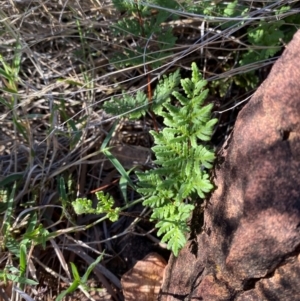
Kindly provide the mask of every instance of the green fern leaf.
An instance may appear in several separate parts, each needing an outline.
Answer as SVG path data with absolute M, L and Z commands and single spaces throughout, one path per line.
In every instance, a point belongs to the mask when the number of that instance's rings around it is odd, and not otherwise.
M 180 82 L 180 75 L 179 70 L 178 70 L 173 73 L 169 74 L 169 76 L 163 75 L 162 79 L 160 79 L 154 92 L 153 99 L 152 109 L 154 113 L 159 114 L 161 114 L 162 110 L 162 105 L 169 102 L 171 100 L 170 97 L 174 91 L 176 91 Z
M 196 149 L 195 153 L 195 157 L 201 162 L 201 165 L 208 169 L 212 168 L 212 163 L 213 163 L 215 159 L 215 153 L 208 149 L 204 146 L 198 146 Z
M 144 116 L 148 107 L 148 102 L 147 97 L 144 92 L 143 92 L 139 90 L 136 95 L 136 98 L 131 95 L 127 94 L 124 91 L 123 94 L 122 99 L 113 97 L 110 101 L 105 102 L 103 106 L 104 110 L 109 114 L 116 115 L 121 115 L 128 114 L 130 119 L 137 119 L 141 117 L 143 114 Z
M 207 174 L 203 174 L 202 178 L 198 178 L 196 182 L 197 186 L 195 186 L 195 187 L 200 198 L 205 198 L 205 194 L 209 192 L 213 189 L 213 185 L 211 183 Z
M 182 79 L 181 82 L 181 84 L 186 94 L 189 99 L 193 98 L 194 94 L 194 89 L 195 87 L 193 81 L 192 81 L 189 79 Z
M 166 242 L 169 236 L 170 237 L 172 235 L 171 230 L 174 229 L 175 225 L 174 221 L 159 221 L 156 225 L 156 226 L 159 230 L 158 229 L 157 235 L 160 236 L 164 235 L 164 238 Z
M 180 105 L 185 105 L 189 102 L 189 98 L 188 98 L 184 96 L 180 93 L 177 91 L 175 91 L 171 94 L 182 104 Z
M 200 102 L 199 101 L 199 105 L 202 105 L 203 102 L 206 98 L 208 92 L 208 88 L 207 90 L 203 90 L 206 86 L 207 85 L 207 81 L 203 80 L 202 80 L 198 82 L 195 82 L 194 98 L 196 97 L 200 94 L 202 94 L 202 98 Z M 198 99 L 196 98 L 197 100 L 198 103 Z
M 186 243 L 186 239 L 183 232 L 178 228 L 176 227 L 169 232 L 165 234 L 162 238 L 162 242 L 167 242 L 168 240 L 168 249 L 172 250 L 175 256 L 178 256 L 179 250 L 181 250 L 184 246 Z
M 192 72 L 192 81 L 193 83 L 201 85 L 202 84 L 206 84 L 206 82 L 207 81 L 203 80 L 201 73 L 199 72 L 199 68 L 198 68 L 196 63 L 194 61 L 191 66 Z
M 215 157 L 214 153 L 205 145 L 198 145 L 199 141 L 210 141 L 214 126 L 218 120 L 210 118 L 213 105 L 202 106 L 209 90 L 204 90 L 207 83 L 202 78 L 196 65 L 192 63 L 192 78 L 180 81 L 186 96 L 177 91 L 171 92 L 179 102 L 181 106 L 166 101 L 158 112 L 164 119 L 165 128 L 159 133 L 151 131 L 155 145 L 152 149 L 155 155 L 157 168 L 143 173 L 137 173 L 139 179 L 138 192 L 142 193 L 146 199 L 143 204 L 152 208 L 153 212 L 150 218 L 159 220 L 156 225 L 158 229 L 158 235 L 162 237 L 162 241 L 168 242 L 168 247 L 176 255 L 186 242 L 185 234 L 189 229 L 187 221 L 194 207 L 192 204 L 186 203 L 185 199 L 196 193 L 203 199 L 206 193 L 210 192 L 213 187 L 205 170 L 211 168 Z M 166 77 L 164 83 L 168 83 L 165 95 L 170 96 L 169 83 Z

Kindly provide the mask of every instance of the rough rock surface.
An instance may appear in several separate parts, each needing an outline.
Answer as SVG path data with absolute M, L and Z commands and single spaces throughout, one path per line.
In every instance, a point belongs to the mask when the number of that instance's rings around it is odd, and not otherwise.
M 268 78 L 260 87 L 239 115 L 232 135 L 222 150 L 223 162 L 216 168 L 215 177 L 216 188 L 209 202 L 204 216 L 205 226 L 204 231 L 197 237 L 198 251 L 196 256 L 192 254 L 188 245 L 183 249 L 178 258 L 171 258 L 167 268 L 159 300 L 168 301 L 174 300 L 235 301 L 279 301 L 300 300 L 300 93 L 300 31 L 298 31 L 280 58 L 275 64 Z
M 166 266 L 166 262 L 163 257 L 153 252 L 146 256 L 143 260 L 138 261 L 133 268 L 123 275 L 121 280 L 125 301 L 151 301 L 156 300 L 162 283 L 164 270 Z

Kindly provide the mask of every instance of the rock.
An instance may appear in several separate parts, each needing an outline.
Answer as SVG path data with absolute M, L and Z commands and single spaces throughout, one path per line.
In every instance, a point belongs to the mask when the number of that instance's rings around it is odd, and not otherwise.
M 243 108 L 238 117 L 232 135 L 222 150 L 223 162 L 215 171 L 215 184 L 217 188 L 212 195 L 204 215 L 205 229 L 197 238 L 198 246 L 197 256 L 192 256 L 188 245 L 183 249 L 178 258 L 172 258 L 167 267 L 166 275 L 159 299 L 164 301 L 187 300 L 219 301 L 300 300 L 300 117 L 300 31 L 298 31 L 281 57 L 275 64 L 266 81 L 261 85 L 247 105 Z
M 153 252 L 149 254 L 142 260 L 138 261 L 134 267 L 129 271 L 123 275 L 121 280 L 125 301 L 152 301 L 157 299 L 160 288 L 162 283 L 163 277 L 164 272 L 166 264 L 165 260 L 158 254 Z

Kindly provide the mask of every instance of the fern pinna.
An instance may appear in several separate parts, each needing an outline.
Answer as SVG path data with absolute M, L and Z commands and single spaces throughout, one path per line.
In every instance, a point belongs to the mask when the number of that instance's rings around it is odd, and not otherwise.
M 209 90 L 204 90 L 206 82 L 202 77 L 195 63 L 192 63 L 192 79 L 182 79 L 181 84 L 186 96 L 177 91 L 172 93 L 181 105 L 173 105 L 167 102 L 162 105 L 164 109 L 158 113 L 164 118 L 165 128 L 159 133 L 151 131 L 155 145 L 152 149 L 156 157 L 155 163 L 157 168 L 144 172 L 136 172 L 139 182 L 137 191 L 145 197 L 143 204 L 152 208 L 153 212 L 151 218 L 159 221 L 156 225 L 159 236 L 163 235 L 162 242 L 168 242 L 168 247 L 177 256 L 179 251 L 186 243 L 185 234 L 190 230 L 186 222 L 195 206 L 186 201 L 188 197 L 195 193 L 202 198 L 213 188 L 207 170 L 211 168 L 215 157 L 214 152 L 204 143 L 211 139 L 213 128 L 218 119 L 211 119 L 212 104 L 203 105 Z

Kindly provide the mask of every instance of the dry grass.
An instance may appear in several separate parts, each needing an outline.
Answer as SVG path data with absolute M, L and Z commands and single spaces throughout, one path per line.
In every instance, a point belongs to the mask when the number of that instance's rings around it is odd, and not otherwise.
M 103 186 L 112 193 L 117 203 L 123 202 L 116 183 L 119 178 L 117 172 L 109 166 L 99 150 L 114 121 L 121 116 L 108 116 L 102 109 L 102 103 L 124 91 L 130 92 L 147 88 L 147 75 L 143 65 L 118 69 L 110 62 L 116 52 L 133 47 L 132 36 L 116 37 L 111 34 L 111 27 L 121 17 L 109 0 L 31 1 L 0 1 L 0 53 L 7 64 L 14 72 L 19 66 L 13 66 L 14 58 L 20 56 L 20 68 L 15 77 L 9 80 L 1 75 L 0 90 L 0 183 L 11 191 L 13 183 L 17 180 L 17 187 L 14 199 L 14 218 L 20 217 L 14 225 L 16 241 L 20 241 L 26 228 L 26 220 L 21 224 L 29 209 L 38 214 L 38 220 L 53 236 L 44 249 L 40 245 L 32 246 L 28 255 L 28 277 L 37 279 L 40 284 L 34 289 L 28 286 L 26 292 L 36 300 L 53 300 L 63 286 L 72 282 L 68 262 L 75 262 L 81 272 L 105 249 L 107 254 L 104 261 L 96 267 L 94 281 L 104 291 L 84 297 L 80 295 L 71 297 L 83 300 L 122 300 L 119 276 L 130 266 L 126 260 L 126 245 L 122 239 L 127 233 L 137 233 L 144 237 L 153 225 L 145 222 L 143 230 L 137 230 L 137 220 L 122 217 L 117 223 L 99 222 L 99 216 L 75 217 L 68 202 L 79 196 L 92 197 L 91 191 Z M 163 61 L 161 67 L 150 72 L 153 85 L 161 74 L 180 68 L 187 74 L 192 61 L 196 61 L 209 81 L 229 78 L 236 74 L 243 74 L 250 70 L 259 70 L 260 80 L 264 79 L 276 58 L 238 68 L 236 53 L 249 49 L 243 28 L 227 28 L 220 31 L 214 29 L 214 22 L 178 11 L 179 20 L 165 23 L 161 26 L 172 26 L 177 42 L 170 56 Z M 114 140 L 115 144 L 132 145 L 130 151 L 122 150 L 128 158 L 136 159 L 138 151 L 135 147 L 149 148 L 151 142 L 147 133 L 153 124 L 150 116 L 139 122 L 124 121 L 118 128 Z M 232 107 L 236 108 L 220 116 L 220 127 L 216 133 L 215 143 L 221 143 L 231 129 L 239 108 L 238 103 L 252 93 L 231 85 L 224 97 L 213 95 L 210 100 L 215 102 L 218 112 Z M 282 1 L 259 12 L 253 9 L 253 19 L 246 22 L 259 22 L 254 18 L 271 16 L 270 11 L 288 1 Z M 0 260 L 0 267 L 13 262 L 9 250 L 3 249 Z M 135 42 L 155 48 L 155 39 L 149 42 L 134 36 Z M 291 15 L 299 13 L 297 6 L 287 13 Z M 66 189 L 66 196 L 62 195 L 62 182 Z M 132 210 L 142 211 L 142 207 L 136 207 Z M 92 227 L 87 225 L 98 220 Z M 132 193 L 132 201 L 137 197 Z M 156 239 L 147 234 L 148 239 Z

